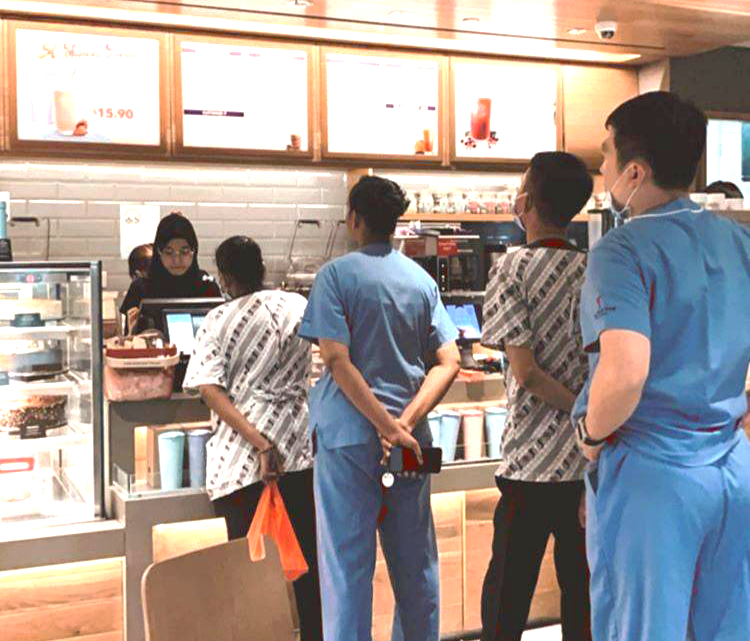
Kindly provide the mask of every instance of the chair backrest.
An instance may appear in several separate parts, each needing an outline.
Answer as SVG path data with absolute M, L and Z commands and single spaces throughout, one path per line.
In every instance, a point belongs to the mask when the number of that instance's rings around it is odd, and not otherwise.
M 292 621 L 291 606 L 276 547 L 272 541 L 266 539 L 266 558 L 259 562 L 250 562 L 246 539 L 238 539 L 233 541 L 180 556 L 149 566 L 142 579 L 142 598 L 147 641 L 291 641 L 295 638 Z
M 202 520 L 155 525 L 152 529 L 152 536 L 153 562 L 157 563 L 181 555 L 227 542 L 228 538 L 226 523 L 224 518 Z

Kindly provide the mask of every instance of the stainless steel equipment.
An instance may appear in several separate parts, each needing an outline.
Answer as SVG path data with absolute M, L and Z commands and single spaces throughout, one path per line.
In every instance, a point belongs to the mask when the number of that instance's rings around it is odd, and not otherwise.
M 295 291 L 306 295 L 312 286 L 317 271 L 327 262 L 331 259 L 340 227 L 345 224 L 345 220 L 325 221 L 313 219 L 301 219 L 296 221 L 287 258 L 287 272 L 281 287 L 290 291 Z M 305 226 L 317 228 L 320 232 L 319 241 L 323 251 L 318 254 L 295 256 L 294 252 L 299 230 Z M 322 240 L 325 236 L 324 227 L 330 228 L 324 244 Z
M 441 292 L 480 292 L 484 290 L 485 273 L 484 268 L 484 242 L 480 235 L 463 233 L 459 234 L 430 234 L 415 238 L 402 239 L 402 251 L 422 266 L 436 281 Z

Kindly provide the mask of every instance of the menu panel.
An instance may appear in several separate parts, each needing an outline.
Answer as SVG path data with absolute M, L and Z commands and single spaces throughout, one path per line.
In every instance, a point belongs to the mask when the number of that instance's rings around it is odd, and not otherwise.
M 160 70 L 160 42 L 158 38 L 134 37 L 75 31 L 17 28 L 15 32 L 16 132 L 18 141 L 49 141 L 63 143 L 93 143 L 123 145 L 159 146 L 161 141 Z
M 436 59 L 376 56 L 329 52 L 326 56 L 327 152 L 333 154 L 432 157 L 438 157 L 439 143 L 440 62 Z
M 182 97 L 182 147 L 215 148 L 251 150 L 307 151 L 309 147 L 308 84 L 308 52 L 304 50 L 183 41 L 180 46 Z
M 453 66 L 454 113 L 453 117 L 455 159 L 529 159 L 537 152 L 555 150 L 557 146 L 556 110 L 558 78 L 556 69 L 543 66 L 455 62 Z

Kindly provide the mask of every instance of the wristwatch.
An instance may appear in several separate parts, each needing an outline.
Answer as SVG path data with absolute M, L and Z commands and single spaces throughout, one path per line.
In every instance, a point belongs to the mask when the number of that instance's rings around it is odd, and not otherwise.
M 585 416 L 580 416 L 576 422 L 575 426 L 577 439 L 581 444 L 592 447 L 598 446 L 606 442 L 606 438 L 597 440 L 592 438 L 589 434 L 586 428 Z

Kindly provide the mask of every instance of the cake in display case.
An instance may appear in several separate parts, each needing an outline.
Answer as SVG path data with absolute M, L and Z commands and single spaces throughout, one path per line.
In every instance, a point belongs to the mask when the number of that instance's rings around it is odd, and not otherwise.
M 11 529 L 72 523 L 94 519 L 102 515 L 103 492 L 102 459 L 102 368 L 101 263 L 0 263 L 0 529 L 6 532 Z

